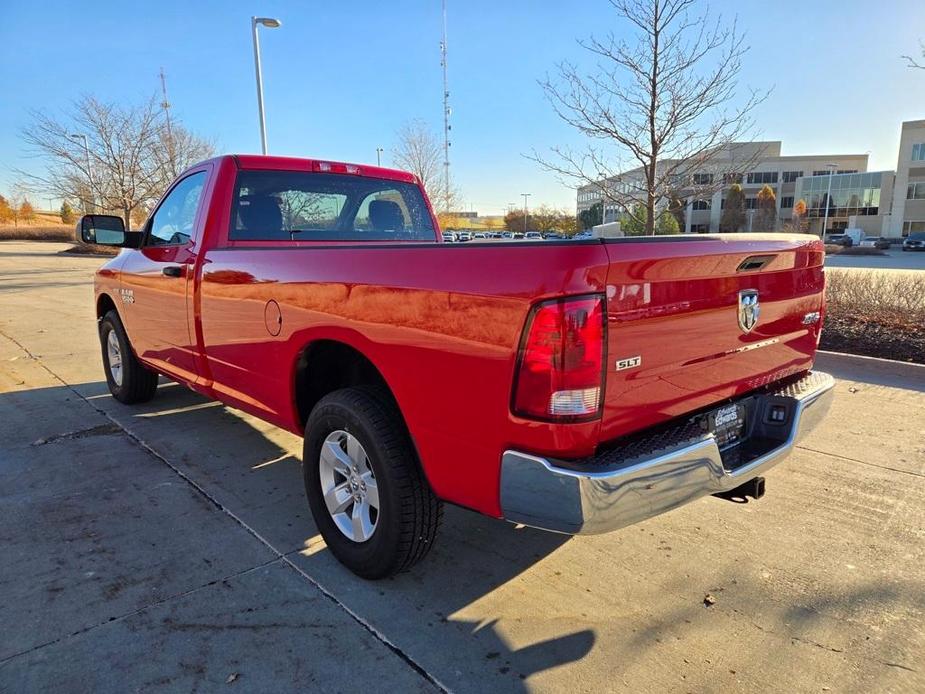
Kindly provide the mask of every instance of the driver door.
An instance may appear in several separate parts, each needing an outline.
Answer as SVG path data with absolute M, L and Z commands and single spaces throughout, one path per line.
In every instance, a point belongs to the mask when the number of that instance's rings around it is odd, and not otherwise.
M 196 380 L 196 345 L 189 317 L 194 268 L 197 252 L 196 241 L 201 238 L 203 219 L 202 200 L 209 169 L 203 169 L 191 173 L 177 181 L 160 203 L 145 225 L 143 247 L 137 252 L 131 253 L 122 267 L 121 295 L 123 303 L 120 313 L 137 356 L 164 373 L 191 382 Z

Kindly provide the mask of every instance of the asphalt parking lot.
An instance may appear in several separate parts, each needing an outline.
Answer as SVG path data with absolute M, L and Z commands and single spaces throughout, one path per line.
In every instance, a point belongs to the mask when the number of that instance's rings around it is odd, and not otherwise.
M 91 283 L 99 258 L 56 256 L 61 244 L 0 242 L 0 537 L 4 551 L 0 571 L 0 691 L 296 690 L 353 691 L 359 689 L 484 691 L 925 691 L 925 368 L 823 354 L 818 365 L 838 377 L 836 401 L 828 420 L 767 478 L 768 494 L 758 502 L 739 504 L 709 498 L 615 534 L 571 539 L 515 526 L 449 507 L 435 551 L 409 573 L 375 584 L 356 579 L 330 556 L 315 530 L 302 493 L 298 438 L 173 385 L 163 385 L 154 401 L 139 407 L 122 407 L 106 391 L 95 330 Z
M 908 270 L 925 271 L 925 252 L 917 251 L 909 251 L 903 252 L 899 247 L 894 245 L 882 255 L 876 256 L 826 255 L 826 265 L 831 267 L 864 269 L 873 270 Z

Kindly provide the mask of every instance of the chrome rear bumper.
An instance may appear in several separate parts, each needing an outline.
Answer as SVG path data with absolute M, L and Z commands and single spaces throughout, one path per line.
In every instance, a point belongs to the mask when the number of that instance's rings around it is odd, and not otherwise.
M 701 433 L 689 420 L 649 436 L 637 437 L 631 444 L 583 461 L 559 461 L 510 450 L 503 453 L 501 473 L 501 506 L 505 520 L 547 530 L 571 534 L 595 534 L 615 530 L 668 511 L 703 496 L 732 489 L 760 475 L 786 458 L 798 440 L 824 417 L 833 399 L 834 379 L 826 373 L 811 372 L 795 382 L 747 398 L 751 412 L 750 439 L 721 453 L 713 433 Z M 786 420 L 777 423 L 769 420 L 771 408 L 785 408 Z

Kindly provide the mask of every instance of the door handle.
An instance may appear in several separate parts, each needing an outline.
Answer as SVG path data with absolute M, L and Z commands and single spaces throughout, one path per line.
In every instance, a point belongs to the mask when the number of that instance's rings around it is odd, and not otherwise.
M 165 266 L 162 271 L 163 275 L 170 277 L 182 277 L 184 268 L 181 266 Z

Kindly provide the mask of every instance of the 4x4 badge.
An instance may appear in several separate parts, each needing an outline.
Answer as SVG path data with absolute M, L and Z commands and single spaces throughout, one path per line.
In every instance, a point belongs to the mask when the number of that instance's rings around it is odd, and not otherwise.
M 749 289 L 739 291 L 738 296 L 738 324 L 741 330 L 745 333 L 749 333 L 756 325 L 759 319 L 760 312 L 759 297 L 758 291 L 753 289 Z

